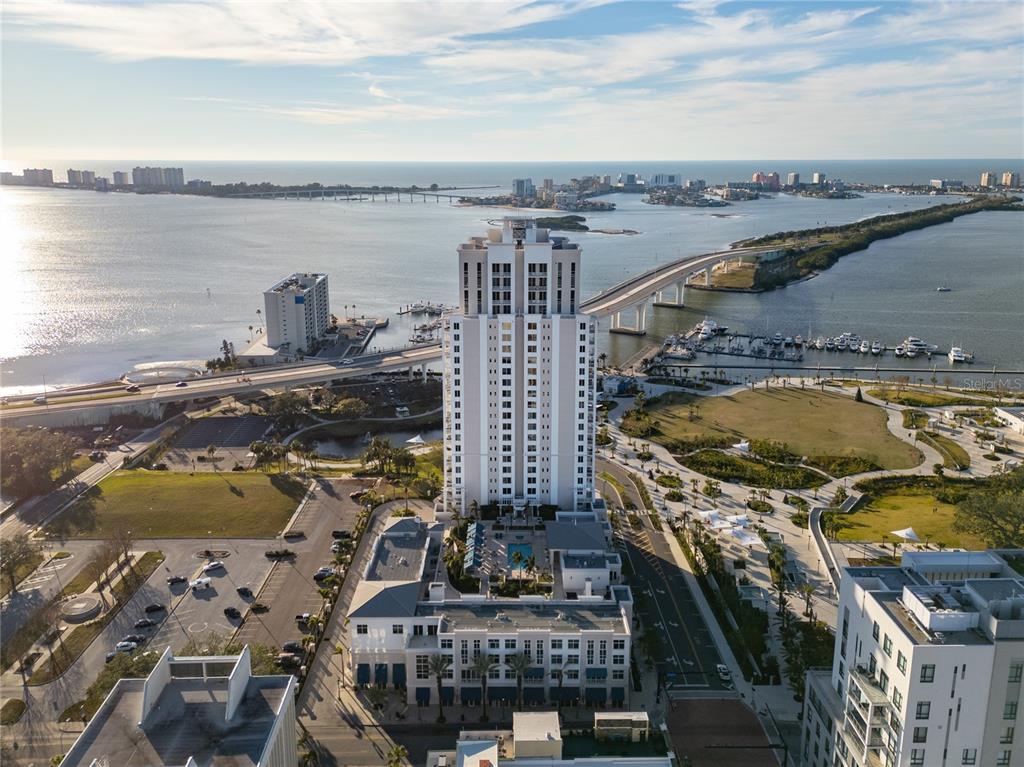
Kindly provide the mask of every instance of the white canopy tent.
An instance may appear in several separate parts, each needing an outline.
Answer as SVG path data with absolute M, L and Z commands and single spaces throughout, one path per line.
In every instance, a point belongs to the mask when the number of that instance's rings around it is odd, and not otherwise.
M 425 441 L 419 433 L 416 436 L 406 440 L 406 444 L 415 445 L 421 445 L 425 444 Z
M 915 542 L 920 542 L 920 538 L 916 532 L 915 532 L 911 526 L 900 530 L 892 531 L 890 533 L 906 541 Z

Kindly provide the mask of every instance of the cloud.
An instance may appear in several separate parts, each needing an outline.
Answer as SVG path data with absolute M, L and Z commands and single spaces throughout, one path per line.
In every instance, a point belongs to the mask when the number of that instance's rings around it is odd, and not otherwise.
M 379 86 L 377 82 L 372 82 L 368 88 L 368 93 L 373 97 L 384 100 L 400 101 L 402 100 L 388 93 Z
M 7 0 L 4 10 L 4 26 L 12 33 L 93 52 L 114 60 L 135 61 L 159 58 L 222 60 L 256 64 L 340 65 L 369 58 L 434 53 L 482 31 L 496 33 L 556 20 L 604 2 L 600 0 L 573 0 L 561 3 L 502 0 L 481 6 L 467 2 L 334 2 L 330 0 L 296 0 L 286 3 L 239 0 L 208 0 L 204 2 L 164 2 L 145 0 L 135 3 Z
M 474 112 L 441 106 L 395 103 L 362 106 L 280 105 L 258 104 L 249 104 L 238 108 L 247 111 L 288 118 L 300 122 L 323 125 L 346 125 L 379 121 L 395 122 L 422 121 L 429 121 L 471 116 Z

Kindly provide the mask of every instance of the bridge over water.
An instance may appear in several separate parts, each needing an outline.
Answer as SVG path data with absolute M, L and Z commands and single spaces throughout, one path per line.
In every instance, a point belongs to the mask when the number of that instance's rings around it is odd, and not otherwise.
M 459 194 L 459 189 L 435 190 L 412 187 L 402 188 L 362 187 L 336 186 L 304 189 L 279 189 L 229 194 L 225 196 L 232 198 L 259 199 L 314 199 L 355 202 L 368 200 L 374 202 L 380 199 L 386 202 L 395 201 L 400 203 L 405 196 L 411 202 L 421 198 L 424 203 L 431 197 L 436 203 L 445 198 L 449 203 L 463 199 L 478 200 L 478 196 Z M 496 188 L 501 187 L 472 187 L 473 190 Z

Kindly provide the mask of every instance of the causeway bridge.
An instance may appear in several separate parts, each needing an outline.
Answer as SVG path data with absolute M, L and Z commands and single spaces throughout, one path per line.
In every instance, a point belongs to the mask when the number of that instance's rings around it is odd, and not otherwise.
M 415 187 L 402 188 L 334 186 L 328 187 L 293 189 L 275 189 L 260 191 L 233 193 L 225 196 L 231 198 L 260 199 L 289 199 L 326 200 L 356 202 L 368 200 L 374 202 L 378 200 L 402 202 L 404 196 L 410 201 L 433 199 L 437 203 L 444 198 L 450 203 L 463 199 L 475 200 L 480 198 L 473 195 L 460 194 L 458 189 L 434 190 Z M 473 191 L 484 189 L 501 187 L 472 187 Z

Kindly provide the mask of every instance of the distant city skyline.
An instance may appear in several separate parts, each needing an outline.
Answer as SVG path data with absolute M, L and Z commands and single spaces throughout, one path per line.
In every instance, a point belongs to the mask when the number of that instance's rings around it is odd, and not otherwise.
M 732 2 L 689 0 L 679 3 L 509 2 L 485 7 L 456 4 L 227 3 L 214 0 L 200 4 L 145 2 L 129 4 L 8 2 L 3 14 L 3 159 L 137 157 L 169 160 L 351 160 L 440 161 L 585 160 L 601 157 L 707 159 L 788 158 L 959 158 L 1024 156 L 1024 21 L 1017 3 Z

